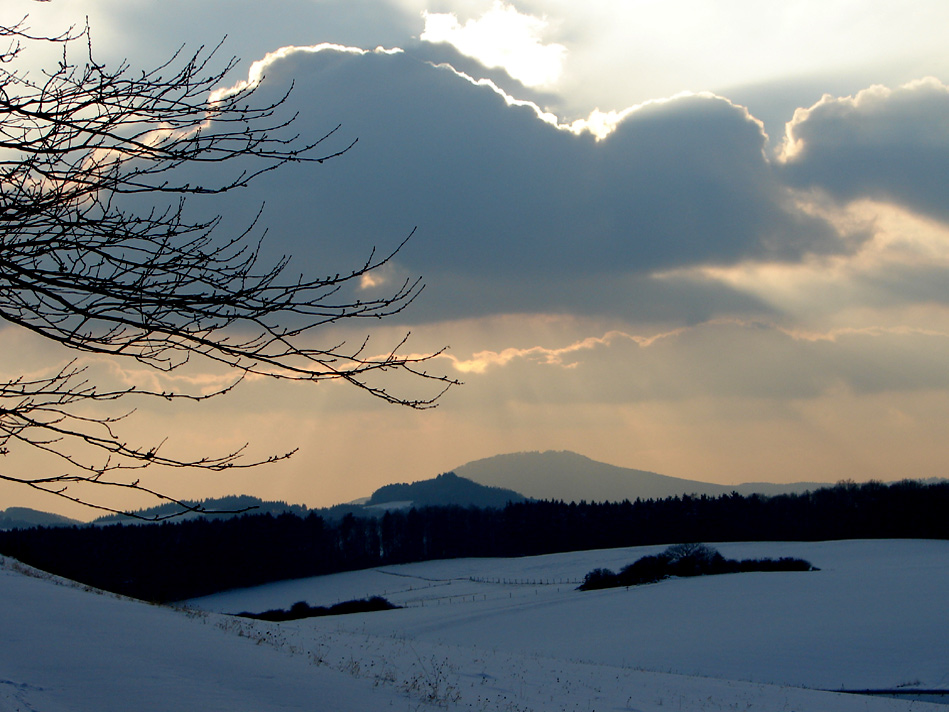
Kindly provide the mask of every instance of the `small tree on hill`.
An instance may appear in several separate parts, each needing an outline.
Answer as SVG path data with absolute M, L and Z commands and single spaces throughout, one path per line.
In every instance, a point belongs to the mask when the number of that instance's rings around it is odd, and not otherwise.
M 693 576 L 714 573 L 724 559 L 718 551 L 704 544 L 696 543 L 680 543 L 667 548 L 661 555 L 666 561 L 667 569 L 670 575 L 681 576 Z
M 690 543 L 675 544 L 668 547 L 662 552 L 662 556 L 666 558 L 671 565 L 683 559 L 689 558 L 699 561 L 711 561 L 718 552 L 713 548 L 701 543 Z

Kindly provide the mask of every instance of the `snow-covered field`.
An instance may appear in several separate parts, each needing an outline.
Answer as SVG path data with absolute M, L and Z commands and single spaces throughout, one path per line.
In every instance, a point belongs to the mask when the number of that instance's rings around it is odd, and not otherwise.
M 835 693 L 841 689 L 894 688 L 949 689 L 949 541 L 886 541 L 716 544 L 727 558 L 799 556 L 821 568 L 819 572 L 742 574 L 666 581 L 648 586 L 581 593 L 573 589 L 586 572 L 595 567 L 617 568 L 664 547 L 606 550 L 514 559 L 473 559 L 419 563 L 274 584 L 188 601 L 189 610 L 172 610 L 93 593 L 22 574 L 23 567 L 7 559 L 0 571 L 0 711 L 117 710 L 553 710 L 607 711 L 728 710 L 822 711 L 947 710 L 939 704 Z M 392 611 L 274 623 L 231 618 L 222 613 L 285 608 L 300 600 L 319 606 L 379 594 L 406 608 Z

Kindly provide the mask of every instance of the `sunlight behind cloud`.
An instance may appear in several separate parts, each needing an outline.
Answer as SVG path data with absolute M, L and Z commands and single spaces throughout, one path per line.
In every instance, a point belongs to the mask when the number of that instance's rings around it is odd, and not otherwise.
M 422 12 L 425 28 L 420 37 L 423 41 L 449 43 L 465 55 L 475 58 L 490 68 L 503 68 L 514 78 L 531 87 L 553 85 L 560 76 L 567 51 L 563 45 L 555 43 L 544 44 L 541 37 L 549 25 L 546 19 L 520 13 L 512 6 L 496 1 L 489 11 L 477 20 L 468 20 L 462 25 L 454 13 L 436 13 Z
M 893 0 L 584 0 L 318 0 L 288 0 L 254 21 L 255 6 L 236 0 L 194 8 L 186 27 L 174 22 L 186 0 L 160 4 L 114 0 L 48 3 L 9 0 L 12 18 L 29 12 L 34 30 L 61 29 L 89 14 L 97 60 L 150 67 L 182 43 L 190 50 L 228 34 L 220 58 L 243 57 L 219 92 L 255 87 L 255 101 L 277 102 L 292 83 L 295 88 L 275 123 L 299 111 L 300 134 L 313 140 L 340 126 L 325 147 L 334 151 L 360 140 L 341 160 L 266 173 L 247 191 L 188 202 L 200 215 L 222 215 L 222 237 L 248 227 L 263 203 L 264 263 L 292 254 L 292 269 L 306 275 L 360 267 L 373 247 L 390 251 L 415 224 L 420 229 L 393 262 L 350 283 L 352 298 L 369 302 L 422 275 L 427 289 L 405 312 L 345 330 L 329 325 L 313 334 L 313 347 L 343 343 L 382 359 L 396 346 L 409 358 L 435 355 L 431 368 L 463 380 L 433 412 L 393 409 L 339 383 L 310 388 L 249 377 L 227 397 L 199 404 L 150 402 L 122 428 L 146 441 L 163 437 L 186 453 L 227 450 L 248 441 L 263 456 L 300 447 L 300 455 L 261 474 L 234 470 L 231 480 L 172 479 L 169 488 L 193 498 L 239 491 L 326 506 L 365 495 L 385 483 L 429 477 L 472 459 L 518 450 L 573 449 L 598 459 L 673 475 L 729 482 L 751 479 L 828 479 L 943 475 L 949 452 L 949 209 L 944 193 L 949 163 L 949 55 L 943 51 L 949 3 L 920 0 L 911 7 Z M 85 357 L 93 374 L 109 385 L 206 393 L 229 384 L 222 374 L 195 363 L 174 377 Z M 67 363 L 67 355 L 3 327 L 4 371 L 10 378 Z M 379 370 L 377 383 L 406 394 L 411 385 Z M 30 66 L 57 66 L 47 51 Z
M 608 348 L 618 341 L 630 341 L 643 348 L 649 347 L 658 340 L 668 338 L 682 332 L 681 328 L 666 332 L 662 332 L 646 336 L 627 333 L 616 330 L 611 331 L 600 337 L 586 337 L 564 347 L 556 348 L 537 346 L 526 348 L 507 348 L 500 351 L 483 351 L 473 354 L 470 359 L 460 359 L 449 354 L 445 355 L 451 359 L 454 368 L 460 372 L 482 374 L 493 366 L 504 366 L 515 360 L 528 360 L 538 363 L 570 369 L 577 367 L 578 363 L 574 356 L 581 352 L 601 348 Z
M 321 43 L 313 45 L 303 46 L 292 45 L 284 46 L 266 54 L 262 59 L 254 61 L 250 66 L 247 79 L 238 81 L 231 87 L 221 87 L 211 92 L 209 96 L 209 103 L 214 103 L 222 100 L 228 96 L 258 85 L 272 66 L 293 55 L 303 53 L 334 52 L 359 55 L 368 54 L 370 50 L 333 43 Z M 380 46 L 370 52 L 381 54 L 397 54 L 403 51 L 399 48 L 388 49 Z
M 842 207 L 835 206 L 815 195 L 808 201 L 802 193 L 802 207 L 825 220 L 839 232 L 842 240 L 863 240 L 851 255 L 813 256 L 798 263 L 760 262 L 750 261 L 730 266 L 710 266 L 670 271 L 659 275 L 661 279 L 710 280 L 751 295 L 786 315 L 803 320 L 858 325 L 901 324 L 901 314 L 918 302 L 927 309 L 926 323 L 932 325 L 936 310 L 949 303 L 949 293 L 943 286 L 949 270 L 949 227 L 940 221 L 916 214 L 897 205 L 862 199 Z M 940 318 L 940 329 L 949 326 Z M 858 310 L 865 315 L 857 318 L 854 310 Z
M 797 109 L 791 121 L 787 123 L 783 145 L 778 154 L 778 159 L 783 163 L 795 162 L 813 144 L 838 144 L 847 139 L 865 146 L 880 148 L 892 143 L 895 135 L 899 135 L 911 128 L 914 141 L 940 149 L 945 143 L 948 129 L 943 122 L 932 121 L 932 116 L 943 113 L 949 98 L 949 87 L 935 77 L 925 77 L 907 83 L 895 89 L 877 84 L 862 90 L 852 96 L 838 97 L 826 93 L 814 106 Z M 819 132 L 808 131 L 808 122 L 820 121 Z

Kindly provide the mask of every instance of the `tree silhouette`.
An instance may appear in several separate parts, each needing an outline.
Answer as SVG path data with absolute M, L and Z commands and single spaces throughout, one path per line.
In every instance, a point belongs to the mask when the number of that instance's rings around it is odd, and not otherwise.
M 255 103 L 257 83 L 243 83 L 230 90 L 217 89 L 236 63 L 232 58 L 215 71 L 220 46 L 188 55 L 180 50 L 155 70 L 136 72 L 126 63 L 112 69 L 94 61 L 89 27 L 54 37 L 31 34 L 25 19 L 0 28 L 0 319 L 78 352 L 136 361 L 165 374 L 195 360 L 226 367 L 234 378 L 212 394 L 133 387 L 115 389 L 94 381 L 79 357 L 56 370 L 0 381 L 0 455 L 22 447 L 52 453 L 61 465 L 53 472 L 28 474 L 0 471 L 0 479 L 21 484 L 99 509 L 116 512 L 88 487 L 135 489 L 193 510 L 174 498 L 141 485 L 135 471 L 155 466 L 212 470 L 252 466 L 289 457 L 286 452 L 256 461 L 244 457 L 244 449 L 189 459 L 168 454 L 162 442 L 129 445 L 115 431 L 119 417 L 98 415 L 95 405 L 135 397 L 200 400 L 225 394 L 247 375 L 308 382 L 339 379 L 382 400 L 415 408 L 428 408 L 455 380 L 425 371 L 425 362 L 437 354 L 401 355 L 405 340 L 386 348 L 370 350 L 369 341 L 314 346 L 314 330 L 341 322 L 389 317 L 405 309 L 423 289 L 419 279 L 408 279 L 385 297 L 363 300 L 352 296 L 360 279 L 389 262 L 405 242 L 348 270 L 309 277 L 290 275 L 288 258 L 264 265 L 260 250 L 264 232 L 255 220 L 237 234 L 221 235 L 221 216 L 200 220 L 188 219 L 184 203 L 190 195 L 218 195 L 246 187 L 256 177 L 290 163 L 321 163 L 345 153 L 353 144 L 328 149 L 336 128 L 310 141 L 292 133 L 292 121 L 277 118 L 286 95 L 274 102 Z M 392 393 L 375 374 L 406 373 L 437 385 L 427 397 L 415 398 Z M 48 71 L 32 74 L 19 67 L 28 48 L 52 43 L 62 48 L 61 60 Z M 234 168 L 224 179 L 189 180 L 182 169 L 205 166 Z

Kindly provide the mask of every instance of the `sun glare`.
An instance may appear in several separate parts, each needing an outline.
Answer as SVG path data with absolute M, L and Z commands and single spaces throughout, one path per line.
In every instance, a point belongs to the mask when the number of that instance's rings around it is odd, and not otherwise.
M 424 41 L 435 43 L 444 42 L 450 44 L 463 54 L 476 59 L 489 68 L 502 68 L 514 78 L 531 87 L 553 85 L 561 75 L 567 50 L 563 45 L 555 43 L 543 44 L 542 37 L 548 26 L 546 19 L 519 13 L 515 7 L 496 2 L 480 19 L 469 20 L 462 24 L 454 13 L 421 13 L 426 25 L 420 37 Z

